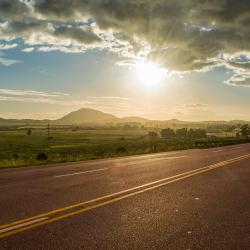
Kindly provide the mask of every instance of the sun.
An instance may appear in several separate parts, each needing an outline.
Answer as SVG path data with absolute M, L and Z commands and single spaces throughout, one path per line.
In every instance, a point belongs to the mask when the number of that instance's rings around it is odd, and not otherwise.
M 147 61 L 142 61 L 144 62 L 139 62 L 135 65 L 136 71 L 137 76 L 140 82 L 141 83 L 146 86 L 149 87 L 154 86 L 164 79 L 163 78 L 167 76 L 167 70 L 161 67 L 155 63 Z

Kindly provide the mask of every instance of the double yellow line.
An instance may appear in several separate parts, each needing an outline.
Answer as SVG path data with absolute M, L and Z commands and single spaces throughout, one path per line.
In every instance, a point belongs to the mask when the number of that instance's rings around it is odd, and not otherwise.
M 213 164 L 180 174 L 162 179 L 142 185 L 118 192 L 75 204 L 48 212 L 31 217 L 26 218 L 21 220 L 6 224 L 0 226 L 0 238 L 2 238 L 16 234 L 30 229 L 50 223 L 85 212 L 119 201 L 154 189 L 197 175 L 202 173 L 207 172 L 220 167 L 223 167 L 250 157 L 250 153 L 242 156 L 234 158 L 224 161 Z

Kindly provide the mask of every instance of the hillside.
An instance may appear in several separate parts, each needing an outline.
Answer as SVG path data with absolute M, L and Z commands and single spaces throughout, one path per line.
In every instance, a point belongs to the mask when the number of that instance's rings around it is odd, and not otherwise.
M 74 111 L 57 120 L 44 120 L 22 119 L 6 119 L 0 118 L 0 126 L 4 127 L 7 126 L 39 125 L 47 125 L 49 121 L 50 125 L 103 125 L 113 123 L 113 124 L 130 123 L 139 123 L 149 127 L 163 126 L 164 127 L 187 126 L 185 127 L 192 126 L 196 126 L 219 125 L 234 125 L 248 123 L 250 122 L 234 120 L 230 121 L 214 121 L 192 122 L 182 121 L 174 119 L 170 120 L 161 121 L 157 120 L 151 120 L 139 117 L 127 117 L 119 118 L 111 114 L 88 108 L 83 108 L 76 111 Z
M 119 122 L 122 123 L 145 123 L 151 121 L 149 120 L 144 118 L 138 117 L 125 117 L 123 118 L 119 118 Z
M 68 125 L 75 124 L 73 125 L 88 124 L 101 124 L 106 123 L 115 122 L 119 119 L 113 115 L 92 109 L 82 108 L 82 109 L 72 112 L 63 117 L 59 119 L 54 121 L 53 123 L 59 125 Z
M 26 119 L 6 119 L 0 118 L 0 126 L 14 126 L 31 125 L 47 125 L 49 121 L 50 120 L 42 120 Z

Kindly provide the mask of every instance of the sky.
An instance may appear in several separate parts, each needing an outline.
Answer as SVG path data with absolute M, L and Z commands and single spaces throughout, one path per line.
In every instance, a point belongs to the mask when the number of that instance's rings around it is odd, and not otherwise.
M 209 0 L 205 1 L 193 0 L 68 0 L 0 0 L 0 117 L 11 118 L 56 119 L 72 111 L 82 108 L 91 108 L 114 114 L 119 117 L 134 116 L 163 120 L 176 119 L 192 121 L 211 120 L 250 120 L 250 0 Z

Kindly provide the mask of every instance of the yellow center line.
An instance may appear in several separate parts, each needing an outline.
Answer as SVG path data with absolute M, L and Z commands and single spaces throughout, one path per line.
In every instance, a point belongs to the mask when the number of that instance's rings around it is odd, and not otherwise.
M 71 212 L 52 218 L 48 218 L 47 220 L 38 222 L 34 224 L 29 225 L 1 234 L 0 233 L 0 238 L 3 238 L 24 231 L 59 220 L 88 211 L 104 206 L 108 204 L 116 202 L 126 198 L 158 188 L 169 184 L 175 182 L 206 172 L 210 171 L 217 168 L 222 167 L 241 160 L 249 158 L 250 154 L 249 154 L 234 158 L 228 160 L 213 164 L 177 175 L 156 181 L 136 187 L 132 188 L 112 194 L 100 197 L 87 201 L 76 204 L 66 207 L 28 218 L 11 223 L 0 226 L 0 228 L 5 228 L 22 223 L 27 221 L 54 214 L 60 212 L 64 211 L 84 205 L 105 199 L 110 198 L 112 199 L 88 207 L 79 209 L 75 211 Z M 125 194 L 124 195 L 117 197 L 116 196 L 121 194 Z M 131 191 L 135 191 L 128 194 L 126 194 Z M 139 190 L 141 188 L 145 189 Z
M 62 212 L 66 210 L 72 209 L 80 206 L 85 205 L 115 196 L 122 194 L 139 189 L 145 187 L 152 185 L 171 179 L 175 178 L 192 173 L 203 169 L 217 167 L 215 166 L 222 164 L 230 162 L 228 161 L 236 160 L 250 156 L 250 154 L 231 159 L 221 162 L 217 163 L 204 167 L 203 167 L 196 169 L 183 173 L 173 176 L 162 179 L 152 182 L 142 185 L 125 190 L 111 194 L 92 199 L 92 200 L 82 202 L 78 203 L 68 206 L 45 213 L 30 217 L 20 220 L 10 223 L 6 224 L 0 226 L 0 229 L 6 227 L 10 226 L 31 220 L 38 219 L 36 218 L 48 216 L 57 213 Z
M 0 229 L 3 228 L 21 223 L 31 220 L 37 219 L 38 218 L 47 216 L 52 215 L 56 213 L 62 212 L 66 210 L 72 209 L 77 207 L 85 205 L 99 201 L 119 195 L 132 191 L 142 188 L 159 183 L 160 182 L 161 182 L 181 176 L 198 171 L 204 168 L 204 167 L 193 170 L 173 176 L 162 179 L 152 182 L 135 187 L 125 190 L 121 191 L 111 194 L 95 198 L 91 200 L 78 203 L 68 206 L 45 213 L 30 217 L 20 220 L 11 223 L 5 224 L 0 226 Z

